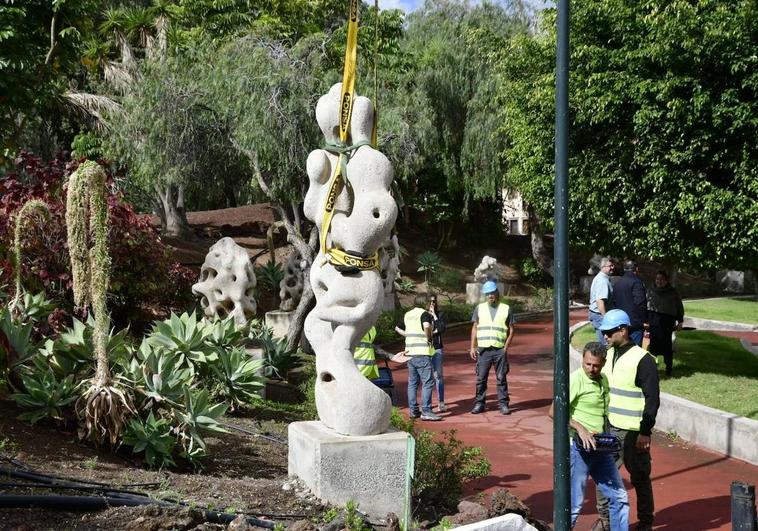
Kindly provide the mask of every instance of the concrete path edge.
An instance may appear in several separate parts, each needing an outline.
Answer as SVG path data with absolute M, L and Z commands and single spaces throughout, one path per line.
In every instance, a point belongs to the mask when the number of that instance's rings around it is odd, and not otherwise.
M 534 527 L 527 523 L 522 516 L 512 513 L 462 526 L 455 527 L 456 531 L 538 531 Z
M 655 427 L 658 431 L 672 433 L 682 439 L 699 445 L 710 450 L 742 460 L 754 465 L 758 465 L 758 421 L 725 412 L 666 393 L 661 393 L 660 398 L 661 403 Z M 571 372 L 581 366 L 581 353 L 570 345 L 570 366 Z M 576 330 L 591 323 L 583 320 L 569 329 L 570 338 Z
M 758 332 L 758 325 L 745 323 L 731 322 L 707 319 L 685 316 L 683 322 L 683 327 L 690 327 L 702 330 L 740 331 L 741 332 Z

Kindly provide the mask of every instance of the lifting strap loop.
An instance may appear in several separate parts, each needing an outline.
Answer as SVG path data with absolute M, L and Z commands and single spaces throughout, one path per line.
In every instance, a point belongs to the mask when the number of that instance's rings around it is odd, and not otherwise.
M 370 145 L 371 141 L 362 141 L 352 145 L 347 145 L 350 134 L 350 124 L 353 108 L 357 53 L 358 16 L 359 0 L 349 0 L 348 30 L 339 114 L 340 140 L 338 144 L 327 144 L 324 149 L 339 156 L 333 173 L 329 181 L 323 207 L 323 216 L 320 229 L 320 247 L 331 263 L 352 270 L 365 270 L 379 268 L 378 252 L 369 257 L 361 256 L 347 251 L 326 246 L 337 198 L 343 187 L 347 176 L 347 163 L 349 158 L 355 150 L 364 145 Z

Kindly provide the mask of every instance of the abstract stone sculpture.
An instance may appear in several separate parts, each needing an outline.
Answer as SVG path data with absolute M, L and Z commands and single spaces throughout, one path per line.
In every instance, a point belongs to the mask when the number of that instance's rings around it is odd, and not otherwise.
M 400 264 L 400 249 L 398 239 L 396 235 L 392 235 L 390 239 L 385 242 L 380 249 L 380 269 L 385 295 L 390 295 L 394 293 L 395 289 L 395 282 L 400 276 L 400 272 L 399 268 Z
M 201 269 L 199 282 L 192 286 L 192 293 L 201 297 L 201 303 L 205 316 L 209 318 L 225 318 L 231 314 L 238 325 L 245 325 L 255 314 L 257 306 L 253 294 L 256 283 L 255 273 L 246 250 L 235 243 L 232 238 L 224 237 L 214 244 L 209 250 Z
M 320 250 L 310 269 L 310 280 L 316 299 L 316 305 L 305 320 L 305 333 L 316 354 L 316 405 L 320 420 L 328 427 L 342 434 L 355 436 L 379 434 L 388 429 L 392 403 L 384 392 L 360 374 L 353 360 L 352 350 L 378 318 L 385 293 L 379 269 L 362 270 L 351 274 L 341 274 Z M 363 145 L 352 152 L 347 163 L 347 183 L 337 197 L 327 247 L 335 247 L 364 256 L 371 256 L 390 236 L 397 214 L 396 204 L 390 193 L 393 172 L 389 159 L 369 145 Z M 306 167 L 310 182 L 304 203 L 304 214 L 320 228 L 323 217 L 328 184 L 339 156 L 320 148 L 309 154 Z M 317 122 L 328 144 L 338 144 L 338 124 L 341 87 L 340 83 L 319 99 L 316 109 Z M 370 140 L 373 123 L 373 106 L 367 98 L 356 95 L 352 111 L 350 144 Z
M 305 272 L 309 265 L 307 261 L 302 259 L 299 254 L 295 250 L 288 258 L 285 264 L 284 272 L 284 276 L 280 284 L 280 290 L 279 294 L 280 300 L 279 310 L 283 311 L 292 311 L 296 309 L 300 301 L 304 286 L 304 280 Z
M 498 264 L 495 258 L 485 255 L 480 264 L 474 271 L 474 277 L 476 282 L 483 282 L 489 280 L 497 282 L 501 276 L 502 273 L 501 268 Z

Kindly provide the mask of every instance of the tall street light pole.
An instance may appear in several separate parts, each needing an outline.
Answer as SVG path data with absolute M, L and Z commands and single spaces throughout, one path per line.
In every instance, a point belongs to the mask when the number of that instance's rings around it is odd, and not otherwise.
M 554 418 L 553 435 L 554 477 L 554 503 L 553 522 L 555 531 L 568 531 L 570 523 L 570 472 L 568 422 L 569 323 L 568 316 L 569 299 L 568 294 L 568 134 L 569 30 L 569 0 L 557 0 L 556 106 L 555 164 L 556 172 L 555 178 L 554 303 L 554 349 L 555 355 L 554 378 Z

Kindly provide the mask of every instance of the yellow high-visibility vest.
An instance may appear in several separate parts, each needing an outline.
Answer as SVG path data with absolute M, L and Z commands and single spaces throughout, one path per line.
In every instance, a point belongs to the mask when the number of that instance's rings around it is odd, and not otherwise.
M 413 308 L 404 314 L 405 333 L 405 347 L 408 356 L 417 356 L 422 355 L 431 356 L 435 353 L 432 344 L 428 341 L 421 322 L 421 317 L 425 310 L 421 308 Z
M 477 314 L 478 318 L 477 329 L 477 346 L 481 348 L 491 347 L 500 348 L 504 347 L 508 332 L 509 305 L 499 302 L 494 319 L 491 316 L 488 302 L 484 302 L 478 305 Z
M 379 371 L 376 361 L 374 343 L 377 333 L 376 329 L 373 325 L 360 341 L 354 351 L 354 360 L 360 372 L 368 379 L 375 379 L 379 377 Z
M 602 371 L 608 377 L 610 389 L 610 397 L 608 411 L 608 420 L 616 428 L 627 430 L 639 431 L 645 403 L 643 392 L 635 383 L 638 365 L 643 358 L 650 355 L 647 351 L 636 345 L 628 350 L 614 362 L 614 348 L 610 348 L 607 353 L 607 362 Z

